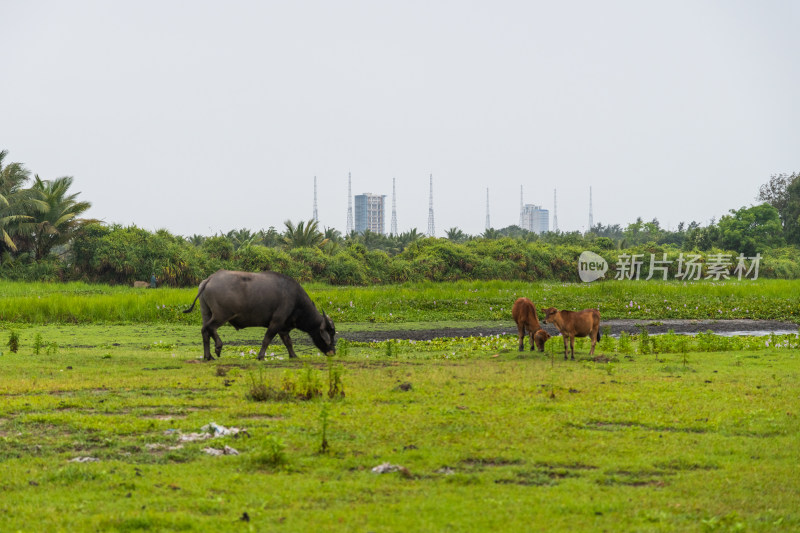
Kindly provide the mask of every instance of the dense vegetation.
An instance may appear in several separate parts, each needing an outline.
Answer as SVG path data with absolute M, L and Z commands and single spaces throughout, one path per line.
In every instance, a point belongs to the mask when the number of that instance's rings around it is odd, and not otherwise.
M 255 232 L 244 228 L 212 236 L 176 236 L 165 230 L 152 232 L 133 226 L 110 225 L 79 218 L 91 205 L 70 194 L 71 176 L 48 181 L 36 176 L 32 185 L 26 189 L 31 174 L 19 163 L 2 164 L 7 154 L 0 151 L 0 278 L 30 281 L 80 281 L 125 284 L 157 276 L 159 283 L 177 287 L 192 286 L 219 268 L 256 271 L 268 269 L 284 272 L 304 282 L 317 281 L 340 285 L 359 285 L 430 281 L 480 280 L 577 281 L 577 261 L 581 251 L 592 250 L 614 265 L 621 254 L 642 256 L 641 277 L 649 276 L 649 257 L 671 261 L 669 279 L 675 278 L 681 253 L 699 255 L 701 264 L 717 253 L 730 256 L 733 262 L 727 272 L 732 273 L 738 254 L 750 257 L 762 254 L 759 277 L 800 279 L 800 174 L 774 176 L 761 188 L 758 199 L 765 203 L 735 210 L 706 226 L 692 222 L 667 231 L 655 220 L 644 223 L 641 218 L 625 227 L 596 225 L 587 234 L 553 232 L 539 235 L 511 226 L 500 230 L 489 229 L 479 236 L 467 235 L 457 228 L 448 229 L 445 238 L 426 238 L 415 229 L 395 236 L 371 233 L 343 235 L 333 228 L 320 229 L 315 221 L 294 223 L 286 220 L 282 233 L 273 227 Z

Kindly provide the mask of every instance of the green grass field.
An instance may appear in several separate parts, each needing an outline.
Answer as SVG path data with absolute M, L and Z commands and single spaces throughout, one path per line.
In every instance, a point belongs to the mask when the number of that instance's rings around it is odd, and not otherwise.
M 641 338 L 605 341 L 592 361 L 581 343 L 577 361 L 564 362 L 551 338 L 556 355 L 517 352 L 514 336 L 428 342 L 346 343 L 332 359 L 305 352 L 291 362 L 277 343 L 264 363 L 254 360 L 253 345 L 226 346 L 221 359 L 203 364 L 198 327 L 174 323 L 74 324 L 44 320 L 39 323 L 6 323 L 0 338 L 0 451 L 2 531 L 780 531 L 800 529 L 798 455 L 800 448 L 798 339 L 796 335 L 729 342 L 713 336 L 651 343 L 649 355 L 640 353 Z M 179 441 L 212 422 L 247 432 L 200 441 Z M 260 337 L 260 330 L 221 330 L 224 341 Z M 11 353 L 6 341 L 12 328 L 20 336 L 18 353 Z M 224 449 L 227 444 L 239 455 L 210 456 L 204 448 Z M 372 469 L 388 462 L 399 470 L 375 474 Z M 153 298 L 159 291 L 145 291 L 139 298 Z M 322 395 L 301 400 L 307 390 Z
M 318 307 L 325 310 L 338 324 L 358 322 L 391 323 L 433 322 L 462 320 L 509 321 L 511 305 L 518 296 L 528 296 L 540 309 L 551 306 L 566 309 L 599 308 L 603 318 L 666 319 L 706 318 L 727 319 L 775 319 L 800 323 L 800 280 L 767 280 L 719 282 L 705 281 L 690 282 L 614 281 L 586 284 L 495 282 L 422 283 L 369 287 L 345 287 L 311 284 L 304 285 Z M 60 284 L 0 282 L 0 322 L 49 323 L 149 323 L 200 324 L 200 314 L 197 309 L 191 314 L 182 313 L 191 303 L 197 293 L 196 289 L 136 289 L 77 283 Z

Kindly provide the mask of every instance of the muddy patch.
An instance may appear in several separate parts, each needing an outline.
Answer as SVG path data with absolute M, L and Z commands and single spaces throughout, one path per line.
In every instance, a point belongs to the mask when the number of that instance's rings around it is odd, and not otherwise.
M 601 321 L 601 329 L 609 327 L 611 336 L 617 336 L 624 331 L 630 334 L 638 334 L 643 326 L 652 334 L 665 334 L 672 330 L 678 334 L 693 334 L 710 331 L 720 335 L 743 334 L 762 335 L 772 333 L 798 333 L 798 325 L 791 322 L 771 320 L 708 320 L 688 319 L 654 320 L 611 319 Z M 425 341 L 440 338 L 492 336 L 516 334 L 513 322 L 483 325 L 467 328 L 448 328 L 404 330 L 400 328 L 394 329 L 363 331 L 342 331 L 341 336 L 349 341 L 364 342 L 380 342 L 392 339 Z M 544 329 L 553 336 L 559 336 L 558 332 L 552 325 L 543 325 Z M 255 340 L 247 342 L 261 343 Z

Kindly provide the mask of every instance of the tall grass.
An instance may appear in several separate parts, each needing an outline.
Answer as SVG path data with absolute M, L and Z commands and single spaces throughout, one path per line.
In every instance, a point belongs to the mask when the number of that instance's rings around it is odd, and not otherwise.
M 599 308 L 604 319 L 627 318 L 656 320 L 688 318 L 709 319 L 777 319 L 800 323 L 800 305 L 794 296 L 800 292 L 800 280 L 767 280 L 718 282 L 700 281 L 691 283 L 668 281 L 610 281 L 588 284 L 545 282 L 506 282 L 502 281 L 438 283 L 428 282 L 369 287 L 345 287 L 311 283 L 304 285 L 317 306 L 338 322 L 365 322 L 388 323 L 473 320 L 478 321 L 510 321 L 510 308 L 517 297 L 526 296 L 532 299 L 539 309 L 552 306 L 564 309 Z M 38 323 L 172 323 L 200 324 L 199 309 L 188 315 L 181 312 L 190 305 L 196 294 L 196 289 L 159 288 L 154 290 L 80 283 L 29 283 L 0 281 L 0 321 Z

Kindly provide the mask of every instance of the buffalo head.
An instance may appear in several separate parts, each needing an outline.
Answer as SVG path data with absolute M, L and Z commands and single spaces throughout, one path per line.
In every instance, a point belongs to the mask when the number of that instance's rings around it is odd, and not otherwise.
M 319 331 L 317 335 L 312 335 L 314 343 L 318 349 L 327 355 L 335 355 L 335 327 L 331 318 L 326 315 L 323 310 L 322 319 Z

